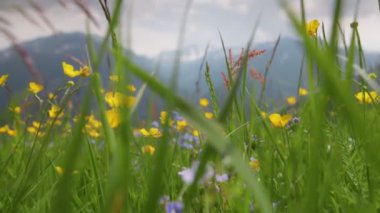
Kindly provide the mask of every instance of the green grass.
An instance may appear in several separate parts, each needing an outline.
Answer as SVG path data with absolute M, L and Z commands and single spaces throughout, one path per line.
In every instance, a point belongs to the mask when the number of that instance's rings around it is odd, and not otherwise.
M 353 77 L 358 68 L 366 68 L 358 27 L 353 26 L 351 41 L 346 44 L 344 56 L 338 50 L 338 44 L 344 36 L 339 23 L 343 1 L 337 0 L 332 16 L 334 21 L 328 36 L 319 29 L 318 36 L 307 35 L 304 4 L 301 0 L 301 19 L 284 5 L 285 10 L 304 45 L 306 70 L 301 67 L 300 74 L 308 76 L 309 93 L 306 97 L 295 93 L 298 103 L 289 107 L 286 102 L 271 109 L 259 108 L 266 105 L 263 91 L 256 100 L 254 88 L 248 86 L 248 53 L 254 43 L 255 28 L 251 39 L 247 43 L 246 50 L 237 73 L 232 74 L 222 34 L 220 38 L 225 55 L 226 68 L 229 84 L 224 102 L 220 105 L 206 57 L 201 80 L 206 81 L 209 89 L 210 105 L 203 108 L 178 95 L 174 89 L 179 72 L 181 49 L 190 0 L 184 14 L 172 84 L 166 85 L 157 79 L 154 72 L 143 69 L 132 62 L 128 55 L 124 55 L 117 34 L 121 4 L 121 0 L 115 2 L 116 8 L 111 12 L 106 3 L 102 5 L 109 23 L 109 27 L 101 49 L 96 53 L 88 36 L 89 65 L 92 71 L 87 86 L 79 78 L 71 79 L 78 84 L 61 88 L 65 95 L 50 99 L 44 95 L 29 95 L 35 103 L 38 113 L 24 106 L 20 113 L 13 112 L 8 130 L 0 127 L 0 208 L 4 212 L 165 212 L 165 206 L 174 201 L 182 203 L 186 212 L 378 212 L 380 208 L 380 143 L 380 119 L 378 97 L 367 98 L 367 103 L 360 103 L 355 97 L 355 93 L 364 95 L 378 87 L 376 80 L 370 79 L 363 73 L 359 80 Z M 151 117 L 144 121 L 137 117 L 147 87 L 156 93 L 150 99 L 160 97 L 165 101 L 165 107 L 158 111 L 166 111 L 168 115 L 166 119 L 151 112 L 143 112 Z M 99 70 L 100 61 L 110 51 L 115 63 L 110 71 L 119 81 L 110 81 L 110 88 L 103 88 Z M 289 114 L 300 119 L 300 123 L 292 121 L 283 127 L 276 127 L 268 116 L 273 113 Z M 178 173 L 196 163 L 194 180 L 186 184 Z M 80 87 L 85 91 L 81 103 L 73 109 L 70 102 Z M 143 83 L 135 92 L 126 87 L 131 81 L 133 76 L 139 78 Z M 103 90 L 116 92 L 123 97 L 110 100 Z M 227 174 L 230 179 L 221 183 L 217 181 L 215 174 Z M 159 130 L 159 134 L 142 135 L 142 127 L 149 131 Z M 48 114 L 53 104 L 60 106 L 53 116 Z M 214 112 L 214 118 L 208 120 L 204 115 L 205 111 Z M 124 103 L 127 97 L 134 97 L 132 106 Z M 180 146 L 185 135 L 187 144 L 193 146 L 186 148 Z M 275 61 L 275 52 L 279 39 L 270 59 Z M 32 120 L 40 122 L 41 126 L 35 125 L 33 130 Z M 159 203 L 165 195 L 170 199 Z M 207 178 L 210 168 L 215 172 Z M 147 145 L 155 149 L 150 154 Z M 265 76 L 270 70 L 269 61 Z M 155 126 L 146 121 L 156 121 Z M 354 64 L 358 55 L 359 65 Z M 267 117 L 260 112 L 267 110 Z M 107 46 L 110 38 L 113 46 Z

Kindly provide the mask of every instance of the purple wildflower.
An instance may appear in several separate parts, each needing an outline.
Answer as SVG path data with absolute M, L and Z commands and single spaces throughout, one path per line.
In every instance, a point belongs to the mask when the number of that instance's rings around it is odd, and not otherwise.
M 184 183 L 185 182 L 186 184 L 190 184 L 194 181 L 196 173 L 196 172 L 199 166 L 199 162 L 197 161 L 192 164 L 191 168 L 187 168 L 183 170 L 178 173 L 181 177 Z M 204 181 L 208 180 L 213 176 L 214 172 L 213 168 L 211 166 L 207 165 L 206 171 L 203 177 L 202 176 L 202 181 Z
M 167 203 L 166 208 L 166 213 L 182 213 L 184 208 L 184 206 L 182 202 L 177 201 L 175 202 L 171 202 Z
M 151 126 L 155 128 L 159 128 L 159 122 L 157 121 L 153 121 L 151 124 Z
M 196 138 L 192 135 L 188 133 L 186 133 L 184 134 L 179 137 L 178 144 L 179 146 L 187 149 L 191 149 L 195 148 L 193 146 L 193 144 L 194 142 L 196 146 L 197 144 L 198 146 Z M 199 142 L 199 139 L 198 140 Z
M 226 182 L 230 179 L 229 178 L 228 174 L 224 173 L 226 174 L 217 175 L 219 174 L 215 175 L 216 182 L 221 183 Z
M 169 202 L 170 201 L 170 197 L 167 195 L 165 195 L 161 197 L 159 201 L 160 204 L 165 204 Z

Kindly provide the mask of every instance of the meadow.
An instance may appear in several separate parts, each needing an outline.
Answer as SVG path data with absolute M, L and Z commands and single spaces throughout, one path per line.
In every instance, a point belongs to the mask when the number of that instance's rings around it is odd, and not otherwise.
M 21 105 L 22 100 L 14 99 L 7 105 L 11 119 L 0 126 L 0 212 L 209 212 L 380 212 L 380 120 L 377 73 L 368 73 L 359 33 L 360 24 L 353 18 L 347 40 L 339 24 L 344 0 L 335 0 L 331 26 L 322 25 L 319 20 L 307 20 L 302 0 L 300 0 L 301 12 L 300 17 L 284 4 L 284 8 L 306 52 L 299 76 L 307 75 L 308 85 L 299 84 L 296 92 L 275 106 L 266 103 L 265 90 L 267 72 L 250 75 L 248 63 L 253 57 L 259 57 L 264 51 L 254 49 L 255 28 L 241 55 L 233 56 L 224 45 L 222 32 L 219 39 L 225 55 L 225 98 L 221 101 L 212 79 L 206 57 L 201 71 L 202 79 L 208 86 L 208 94 L 193 101 L 176 93 L 181 57 L 181 48 L 187 13 L 183 14 L 183 24 L 170 83 L 164 83 L 157 79 L 153 70 L 145 70 L 135 64 L 121 46 L 118 31 L 122 0 L 116 0 L 113 8 L 109 8 L 106 1 L 99 0 L 109 24 L 101 49 L 95 51 L 90 33 L 87 44 L 89 57 L 87 62 L 62 61 L 62 67 L 56 67 L 67 76 L 58 88 L 49 92 L 38 80 L 29 82 L 24 98 L 29 100 L 29 105 Z M 147 112 L 148 118 L 144 120 L 137 115 L 142 103 L 145 93 L 148 88 L 164 101 L 164 107 Z M 113 64 L 106 87 L 100 76 L 99 64 L 109 52 L 112 56 Z M 10 73 L 0 76 L 0 90 L 10 91 L 9 78 L 18 78 Z M 71 98 L 83 90 L 80 103 L 74 103 Z M 140 78 L 142 85 L 133 85 L 132 78 Z M 260 87 L 252 86 L 249 81 L 256 82 Z M 329 36 L 324 32 L 329 27 Z

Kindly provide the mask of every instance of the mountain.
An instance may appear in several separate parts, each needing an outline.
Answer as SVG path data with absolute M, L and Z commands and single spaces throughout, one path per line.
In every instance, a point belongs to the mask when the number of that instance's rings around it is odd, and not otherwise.
M 69 34 L 60 34 L 48 37 L 40 38 L 36 40 L 19 44 L 30 56 L 33 59 L 35 66 L 41 74 L 46 90 L 51 90 L 64 83 L 69 79 L 63 75 L 61 65 L 62 61 L 67 61 L 72 62 L 67 56 L 71 56 L 87 62 L 86 37 L 83 33 L 71 33 Z M 298 41 L 287 38 L 282 38 L 280 42 L 273 61 L 271 65 L 267 81 L 266 97 L 270 100 L 282 100 L 287 95 L 295 94 L 296 90 L 303 52 L 302 44 Z M 195 46 L 188 46 L 182 52 L 182 56 L 183 60 L 180 66 L 179 79 L 179 92 L 187 97 L 195 97 L 195 93 L 196 89 L 195 85 L 198 78 L 204 50 Z M 33 79 L 32 75 L 27 71 L 27 67 L 16 52 L 14 48 L 9 48 L 0 52 L 0 74 L 10 74 L 8 85 L 15 93 L 26 90 L 29 81 Z M 135 62 L 147 70 L 152 71 L 157 69 L 157 64 L 160 64 L 158 77 L 166 83 L 170 82 L 173 64 L 176 52 L 172 51 L 162 53 L 160 63 L 155 59 L 133 54 L 132 57 Z M 222 49 L 214 47 L 208 51 L 206 60 L 210 66 L 211 74 L 218 95 L 222 98 L 226 96 L 223 79 L 221 73 L 227 70 Z M 274 42 L 268 42 L 254 45 L 254 49 L 267 51 L 265 53 L 250 60 L 249 67 L 263 73 L 273 51 Z M 109 61 L 107 57 L 101 62 L 100 71 L 103 79 L 106 85 L 109 72 Z M 206 83 L 204 79 L 204 66 L 201 72 L 200 88 L 202 94 L 208 94 Z M 379 54 L 367 54 L 367 64 L 374 65 L 377 61 Z M 3 107 L 6 99 L 6 93 L 4 89 L 0 89 L 0 101 Z M 94 37 L 94 43 L 95 49 L 99 49 L 102 39 Z M 235 60 L 241 51 L 241 48 L 232 47 Z M 258 81 L 248 77 L 249 84 L 257 85 L 256 90 L 260 87 Z M 306 72 L 303 79 L 303 84 L 305 85 Z

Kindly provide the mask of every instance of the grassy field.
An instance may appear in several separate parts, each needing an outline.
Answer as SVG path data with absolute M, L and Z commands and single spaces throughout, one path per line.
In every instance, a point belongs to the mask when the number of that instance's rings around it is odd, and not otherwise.
M 13 100 L 8 108 L 12 119 L 0 127 L 0 212 L 363 212 L 380 212 L 380 121 L 377 77 L 375 73 L 368 73 L 360 40 L 358 25 L 354 17 L 350 26 L 349 39 L 342 48 L 343 33 L 338 26 L 344 1 L 336 0 L 331 17 L 333 21 L 331 26 L 324 26 L 317 20 L 307 20 L 301 1 L 301 18 L 284 5 L 285 10 L 304 45 L 305 54 L 304 65 L 299 75 L 308 75 L 308 85 L 298 85 L 299 90 L 276 106 L 269 106 L 260 92 L 249 86 L 248 81 L 254 81 L 264 89 L 266 72 L 252 80 L 249 76 L 247 62 L 261 52 L 254 49 L 255 28 L 241 58 L 233 60 L 225 48 L 222 35 L 220 40 L 224 50 L 226 60 L 224 100 L 217 100 L 219 91 L 215 91 L 206 57 L 202 80 L 207 82 L 210 94 L 197 100 L 189 100 L 176 94 L 181 48 L 187 13 L 185 13 L 171 84 L 164 84 L 155 78 L 153 71 L 145 70 L 134 64 L 121 48 L 117 33 L 122 0 L 117 0 L 112 10 L 101 0 L 109 26 L 101 50 L 95 52 L 89 35 L 88 40 L 89 61 L 83 64 L 62 62 L 62 67 L 56 67 L 68 76 L 55 91 L 48 91 L 38 82 L 30 82 L 26 97 L 32 101 L 31 106 L 20 105 L 21 101 Z M 154 112 L 143 112 L 151 116 L 144 121 L 136 115 L 147 87 L 165 101 L 165 107 Z M 114 63 L 109 80 L 109 87 L 104 88 L 98 70 L 101 61 L 107 52 L 111 52 Z M 0 76 L 0 89 L 8 91 L 7 79 L 18 77 L 10 74 Z M 77 94 L 80 88 L 85 92 L 80 104 L 72 103 L 71 98 Z M 132 76 L 140 79 L 144 84 L 138 86 L 131 84 Z M 325 27 L 330 33 L 326 36 Z

